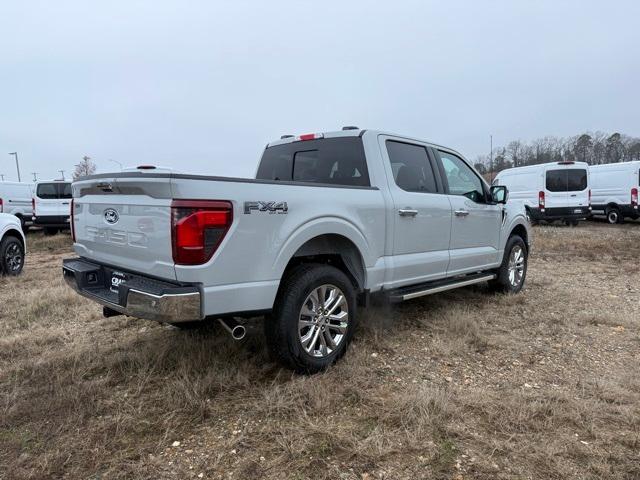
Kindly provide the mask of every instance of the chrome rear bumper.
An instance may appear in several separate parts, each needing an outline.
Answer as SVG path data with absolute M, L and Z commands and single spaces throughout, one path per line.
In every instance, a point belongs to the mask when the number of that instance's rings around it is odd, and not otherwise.
M 163 322 L 176 323 L 203 319 L 201 304 L 201 293 L 198 285 L 177 285 L 114 269 L 78 258 L 63 260 L 63 275 L 66 283 L 78 293 L 102 305 L 125 315 Z M 114 286 L 111 279 L 115 271 L 126 279 Z

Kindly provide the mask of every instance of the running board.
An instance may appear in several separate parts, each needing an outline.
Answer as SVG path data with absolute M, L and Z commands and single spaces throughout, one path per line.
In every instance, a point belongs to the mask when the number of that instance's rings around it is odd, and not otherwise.
M 491 273 L 492 274 L 481 273 L 483 274 L 470 275 L 460 278 L 451 280 L 431 282 L 430 284 L 425 284 L 400 288 L 389 292 L 388 297 L 391 302 L 399 302 L 454 289 L 488 281 L 495 279 L 498 275 Z

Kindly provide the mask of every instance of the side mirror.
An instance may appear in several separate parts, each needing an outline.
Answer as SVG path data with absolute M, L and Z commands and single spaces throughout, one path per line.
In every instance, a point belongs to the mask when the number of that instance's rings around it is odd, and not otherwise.
M 496 204 L 506 204 L 508 199 L 508 190 L 506 186 L 492 186 L 490 189 L 490 194 L 492 202 Z

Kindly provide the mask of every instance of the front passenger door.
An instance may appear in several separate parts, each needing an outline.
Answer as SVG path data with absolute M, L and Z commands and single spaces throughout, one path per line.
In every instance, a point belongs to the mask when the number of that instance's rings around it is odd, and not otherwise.
M 453 210 L 450 244 L 450 258 L 447 276 L 474 272 L 496 267 L 499 261 L 499 250 L 502 219 L 502 205 L 493 205 L 487 201 L 488 193 L 484 183 L 476 172 L 460 157 L 444 150 L 437 151 L 440 162 L 440 167 L 447 185 L 445 187 Z

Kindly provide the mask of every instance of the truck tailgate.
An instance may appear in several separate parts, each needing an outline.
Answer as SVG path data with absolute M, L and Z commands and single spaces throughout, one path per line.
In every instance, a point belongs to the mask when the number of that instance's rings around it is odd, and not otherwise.
M 175 280 L 176 276 L 172 253 L 171 228 L 171 182 L 169 176 L 138 177 L 134 174 L 130 176 L 119 176 L 74 182 L 74 227 L 76 239 L 75 250 L 78 255 L 118 268 L 169 280 Z

